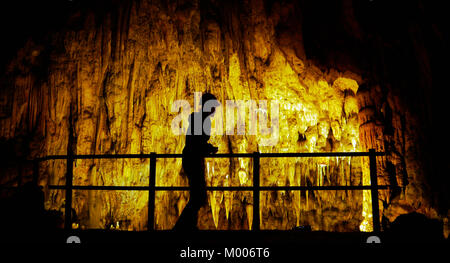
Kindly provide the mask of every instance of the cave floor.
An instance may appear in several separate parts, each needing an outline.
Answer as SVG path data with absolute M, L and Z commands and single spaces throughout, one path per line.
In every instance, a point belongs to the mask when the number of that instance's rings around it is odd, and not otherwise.
M 65 238 L 71 235 L 79 236 L 83 243 L 148 243 L 157 247 L 162 246 L 168 246 L 181 247 L 190 244 L 198 246 L 212 246 L 225 247 L 230 246 L 239 247 L 260 246 L 258 247 L 271 246 L 295 246 L 301 244 L 321 244 L 325 243 L 334 244 L 364 244 L 371 233 L 356 232 L 350 233 L 335 232 L 315 231 L 308 232 L 300 231 L 284 231 L 272 230 L 250 231 L 239 231 L 203 230 L 192 232 L 177 232 L 169 230 L 136 232 L 132 231 L 96 230 L 74 230 L 68 234 L 67 232 L 55 234 L 56 239 Z M 382 234 L 378 236 L 382 237 Z

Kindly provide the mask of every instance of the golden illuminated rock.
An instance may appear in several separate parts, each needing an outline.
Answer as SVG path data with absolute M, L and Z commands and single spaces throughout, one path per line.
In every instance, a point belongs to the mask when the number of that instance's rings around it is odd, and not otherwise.
M 376 150 L 384 152 L 383 127 L 379 122 L 381 94 L 375 89 L 360 90 L 363 77 L 351 71 L 342 72 L 332 66 L 326 71 L 306 58 L 300 33 L 292 35 L 276 27 L 285 17 L 267 14 L 262 1 L 245 1 L 243 13 L 231 11 L 232 5 L 224 5 L 228 16 L 220 18 L 202 13 L 198 2 L 165 5 L 157 1 L 133 1 L 99 18 L 89 13 L 85 15 L 82 28 L 57 32 L 51 36 L 51 43 L 59 48 L 49 51 L 48 75 L 41 80 L 31 67 L 38 65 L 36 60 L 46 48 L 29 41 L 10 64 L 9 71 L 14 89 L 10 115 L 0 120 L 0 138 L 15 138 L 22 134 L 33 133 L 35 137 L 29 158 L 67 153 L 69 133 L 73 134 L 75 141 L 71 146 L 76 154 L 182 153 L 185 137 L 172 134 L 170 123 L 179 113 L 170 111 L 174 100 L 188 100 L 193 108 L 194 92 L 212 92 L 222 104 L 223 112 L 226 100 L 275 100 L 280 103 L 279 138 L 277 146 L 259 146 L 259 135 L 248 135 L 248 125 L 245 135 L 216 135 L 211 137 L 211 143 L 219 147 L 219 153 L 286 152 L 340 152 Z M 290 229 L 295 226 L 309 224 L 314 230 L 345 231 L 371 231 L 370 191 L 280 191 L 261 193 L 261 228 L 266 229 Z M 331 157 L 327 158 L 277 158 L 261 160 L 261 184 L 266 186 L 347 185 L 369 185 L 368 162 L 362 158 Z M 80 228 L 109 228 L 129 230 L 142 230 L 146 228 L 148 195 L 145 191 L 77 191 L 73 194 L 73 206 L 78 216 Z M 78 160 L 74 162 L 74 185 L 148 186 L 149 159 L 100 160 Z M 252 229 L 252 192 L 209 192 L 209 206 L 200 211 L 199 223 L 200 229 Z M 207 184 L 211 186 L 252 186 L 253 164 L 249 158 L 207 159 Z M 155 229 L 171 229 L 189 198 L 188 192 L 157 191 Z M 158 159 L 155 182 L 160 186 L 185 186 L 188 182 L 181 174 L 181 159 Z M 40 185 L 62 185 L 65 181 L 65 161 L 49 161 L 40 164 Z M 64 200 L 64 191 L 46 189 L 46 208 L 61 209 Z M 384 176 L 385 158 L 378 158 L 380 178 Z M 282 12 L 291 12 L 278 4 L 272 8 Z M 402 129 L 395 129 L 396 136 L 401 136 Z M 399 159 L 395 164 L 398 170 L 402 169 Z M 400 122 L 398 115 L 394 115 L 393 122 Z M 398 102 L 392 107 L 399 111 Z M 382 179 L 381 184 L 389 181 Z M 400 185 L 407 183 L 399 180 Z

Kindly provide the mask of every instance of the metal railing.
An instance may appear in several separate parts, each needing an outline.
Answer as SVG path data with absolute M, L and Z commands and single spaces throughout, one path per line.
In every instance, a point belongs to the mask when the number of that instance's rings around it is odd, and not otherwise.
M 251 153 L 220 154 L 206 155 L 205 158 L 236 158 L 240 157 L 253 159 L 253 186 L 210 186 L 205 189 L 212 191 L 253 191 L 253 213 L 257 216 L 253 216 L 252 229 L 256 231 L 260 230 L 260 191 L 298 190 L 371 190 L 372 208 L 373 232 L 380 232 L 381 228 L 379 215 L 378 190 L 389 189 L 390 185 L 378 185 L 377 178 L 376 157 L 386 154 L 371 149 L 367 152 L 347 152 L 293 153 L 261 153 L 257 152 Z M 156 186 L 156 162 L 158 158 L 182 158 L 182 154 L 160 154 L 152 153 L 150 154 L 120 154 L 112 155 L 108 154 L 102 155 L 76 155 L 72 154 L 64 155 L 57 155 L 40 158 L 34 160 L 34 179 L 36 183 L 39 175 L 39 163 L 44 161 L 53 160 L 66 160 L 67 164 L 66 178 L 65 185 L 48 185 L 49 189 L 60 189 L 65 190 L 65 229 L 68 230 L 72 229 L 72 216 L 70 211 L 72 211 L 72 190 L 117 190 L 148 191 L 148 223 L 147 228 L 149 231 L 154 230 L 155 210 L 155 195 L 156 191 L 172 191 L 189 190 L 189 187 L 173 186 Z M 344 186 L 260 186 L 260 158 L 289 157 L 351 157 L 369 157 L 370 173 L 370 185 Z M 89 186 L 73 185 L 73 164 L 74 160 L 83 159 L 122 159 L 125 158 L 138 158 L 142 159 L 149 158 L 149 186 Z

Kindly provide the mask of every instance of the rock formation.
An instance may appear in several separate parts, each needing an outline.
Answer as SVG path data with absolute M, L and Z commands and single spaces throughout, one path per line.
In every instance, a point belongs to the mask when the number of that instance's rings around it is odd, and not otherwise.
M 398 29 L 407 30 L 406 45 L 399 45 L 405 36 L 387 38 L 360 17 L 370 8 L 345 0 L 323 9 L 307 1 L 139 1 L 114 1 L 99 7 L 84 6 L 71 11 L 62 28 L 48 32 L 41 38 L 28 40 L 6 67 L 0 92 L 0 136 L 3 145 L 11 145 L 18 157 L 2 168 L 1 183 L 13 182 L 19 175 L 26 180 L 31 172 L 26 165 L 19 171 L 16 161 L 51 155 L 65 155 L 69 149 L 78 154 L 181 153 L 185 137 L 172 135 L 170 123 L 179 112 L 171 112 L 174 100 L 187 100 L 193 106 L 195 92 L 212 92 L 225 105 L 226 100 L 276 100 L 280 103 L 279 142 L 275 147 L 258 145 L 258 135 L 242 135 L 212 136 L 212 143 L 218 146 L 221 153 L 363 151 L 374 149 L 388 153 L 377 159 L 379 183 L 400 186 L 399 190 L 380 191 L 380 206 L 384 220 L 392 221 L 400 214 L 418 210 L 431 218 L 447 218 L 445 187 L 439 188 L 439 178 L 427 154 L 430 134 L 428 120 L 431 97 L 427 91 L 432 86 L 429 52 L 419 35 L 430 31 L 408 21 Z M 261 226 L 265 229 L 290 229 L 298 225 L 310 224 L 314 230 L 347 231 L 370 230 L 370 193 L 361 191 L 321 192 L 280 191 L 261 193 Z M 353 185 L 368 184 L 368 161 L 362 158 L 333 158 L 261 159 L 261 184 L 266 185 Z M 142 230 L 146 228 L 148 195 L 139 191 L 79 191 L 73 193 L 73 203 L 81 228 L 112 228 Z M 74 185 L 113 185 L 142 186 L 148 184 L 149 159 L 79 160 L 74 162 Z M 199 225 L 203 229 L 250 229 L 253 215 L 251 192 L 210 192 L 209 207 L 201 210 Z M 252 164 L 250 159 L 207 159 L 207 183 L 214 186 L 252 186 Z M 171 229 L 189 197 L 187 192 L 162 192 L 157 192 L 156 229 Z M 188 184 L 181 173 L 181 159 L 159 159 L 157 165 L 157 186 L 178 186 Z M 65 160 L 41 162 L 39 183 L 44 186 L 65 184 Z M 48 209 L 60 209 L 64 201 L 64 191 L 46 189 L 46 205 Z M 414 80 L 405 80 L 413 67 L 420 81 L 410 91 L 406 87 Z M 411 53 L 417 55 L 410 59 L 418 68 L 398 62 Z M 407 45 L 405 53 L 398 59 L 392 54 Z M 69 146 L 69 133 L 75 138 Z M 437 25 L 434 33 L 439 36 Z

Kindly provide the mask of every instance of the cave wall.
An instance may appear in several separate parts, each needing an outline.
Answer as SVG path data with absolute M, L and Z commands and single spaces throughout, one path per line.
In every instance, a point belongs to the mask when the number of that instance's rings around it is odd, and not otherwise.
M 360 138 L 364 149 L 372 148 L 389 153 L 379 166 L 382 182 L 400 186 L 402 190 L 396 190 L 383 194 L 383 206 L 387 208 L 384 212 L 385 219 L 392 221 L 398 214 L 414 211 L 422 212 L 431 217 L 443 217 L 446 223 L 448 216 L 448 166 L 442 153 L 450 146 L 444 137 L 440 122 L 446 118 L 445 99 L 445 74 L 442 69 L 450 55 L 447 49 L 449 37 L 443 22 L 444 15 L 440 4 L 420 1 L 342 1 L 334 3 L 330 9 L 323 10 L 319 3 L 305 3 L 305 15 L 309 16 L 303 24 L 303 36 L 306 55 L 323 68 L 334 64 L 339 70 L 351 69 L 355 72 L 363 71 L 365 82 L 358 92 L 360 123 Z M 318 24 L 305 24 L 322 14 L 325 19 L 315 20 Z
M 421 15 L 431 9 L 418 0 L 398 18 L 399 6 L 391 5 L 391 13 L 382 21 L 370 21 L 390 4 L 385 2 L 363 3 L 339 1 L 323 4 L 309 1 L 255 1 L 115 1 L 74 9 L 60 28 L 37 38 L 30 38 L 7 65 L 1 87 L 0 137 L 5 150 L 1 153 L 15 160 L 65 153 L 71 148 L 76 154 L 129 153 L 180 153 L 184 144 L 184 137 L 171 135 L 169 124 L 176 114 L 170 112 L 171 101 L 185 99 L 193 103 L 194 91 L 210 91 L 222 102 L 228 99 L 280 100 L 283 104 L 280 127 L 290 127 L 281 133 L 278 147 L 259 147 L 256 139 L 250 136 L 212 137 L 220 152 L 277 152 L 365 150 L 372 148 L 387 152 L 387 156 L 378 159 L 380 183 L 399 185 L 400 189 L 381 193 L 381 205 L 384 219 L 391 221 L 400 214 L 418 210 L 430 217 L 447 218 L 446 184 L 442 183 L 444 167 L 436 168 L 434 155 L 429 153 L 436 144 L 430 137 L 436 118 L 431 90 L 440 84 L 434 47 L 448 40 L 436 21 L 423 20 Z M 308 193 L 284 193 L 265 197 L 268 209 L 262 217 L 274 216 L 276 224 L 267 225 L 287 228 L 303 223 L 313 224 L 313 228 L 327 230 L 354 230 L 361 222 L 362 193 L 358 194 L 349 206 L 349 196 L 337 194 L 330 196 Z M 80 193 L 74 192 L 75 208 L 89 227 L 104 227 L 114 223 L 120 215 L 132 215 L 124 221 L 128 229 L 142 229 L 146 223 L 146 195 L 139 193 Z M 148 174 L 148 160 L 97 161 L 79 160 L 74 167 L 74 184 L 127 185 L 144 185 Z M 210 210 L 202 212 L 201 223 L 208 228 L 251 228 L 250 193 L 228 194 L 215 193 L 210 195 Z M 316 182 L 322 173 L 316 168 L 324 163 L 309 160 L 293 165 L 268 169 L 261 172 L 278 176 L 268 176 L 267 185 L 304 184 L 299 174 L 309 174 L 311 182 Z M 217 173 L 207 179 L 209 183 L 217 185 L 236 184 L 245 185 L 251 182 L 250 162 L 240 159 L 233 162 L 210 161 Z M 160 193 L 157 222 L 161 228 L 170 228 L 188 198 L 186 193 Z M 187 181 L 179 176 L 180 160 L 169 160 L 158 162 L 157 183 L 163 185 L 184 185 Z M 65 183 L 65 162 L 54 161 L 41 164 L 39 182 L 43 185 Z M 334 182 L 357 184 L 364 180 L 364 160 L 354 161 L 354 178 L 346 178 L 347 168 L 326 171 L 328 178 L 342 178 Z M 8 163 L 2 165 L 2 183 L 13 182 L 19 172 L 26 178 L 31 169 L 17 169 Z M 63 191 L 46 190 L 48 208 L 59 209 L 64 198 Z M 421 42 L 425 33 L 437 39 L 432 44 Z M 335 223 L 340 210 L 346 213 L 345 223 Z M 68 146 L 69 133 L 75 138 L 73 144 Z M 341 204 L 325 202 L 337 199 L 343 200 Z M 296 110 L 287 109 L 286 105 L 298 105 Z M 13 151 L 17 157 L 10 156 L 7 151 Z M 288 203 L 289 209 L 279 209 Z

